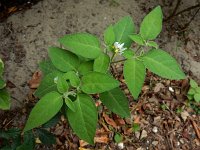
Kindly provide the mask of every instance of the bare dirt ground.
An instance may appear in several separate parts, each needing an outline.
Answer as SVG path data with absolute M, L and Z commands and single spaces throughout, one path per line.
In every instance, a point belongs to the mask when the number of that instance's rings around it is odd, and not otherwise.
M 0 56 L 5 63 L 5 79 L 8 80 L 8 88 L 12 96 L 12 109 L 14 112 L 24 110 L 18 114 L 12 113 L 13 118 L 10 126 L 18 126 L 23 127 L 26 117 L 24 109 L 27 109 L 25 103 L 30 102 L 32 99 L 28 82 L 33 74 L 38 68 L 38 63 L 47 57 L 47 48 L 50 46 L 59 46 L 57 39 L 65 34 L 77 32 L 88 32 L 97 35 L 101 37 L 104 30 L 108 25 L 117 21 L 124 16 L 131 15 L 137 27 L 145 15 L 153 8 L 158 5 L 162 7 L 165 19 L 171 15 L 176 5 L 176 1 L 164 0 L 73 0 L 43 0 L 35 5 L 30 9 L 18 12 L 9 17 L 4 22 L 0 23 Z M 199 123 L 200 117 L 195 115 L 184 121 L 180 115 L 174 114 L 176 109 L 183 106 L 184 98 L 178 100 L 177 94 L 169 93 L 168 89 L 169 85 L 180 86 L 184 83 L 166 81 L 156 77 L 153 79 L 149 76 L 144 87 L 148 87 L 149 80 L 154 81 L 156 87 L 157 83 L 163 83 L 165 90 L 152 96 L 152 91 L 143 89 L 143 93 L 139 101 L 141 105 L 133 115 L 139 116 L 141 118 L 141 133 L 127 133 L 127 138 L 124 143 L 127 145 L 126 149 L 136 149 L 141 148 L 148 149 L 200 149 L 200 144 L 194 130 L 191 122 L 195 121 Z M 157 41 L 162 49 L 167 51 L 176 57 L 186 74 L 196 80 L 200 83 L 200 13 L 199 8 L 195 8 L 170 18 L 164 22 L 163 30 Z M 196 5 L 200 3 L 200 0 L 183 0 L 180 4 L 177 12 Z M 160 105 L 164 102 L 159 102 L 160 94 L 169 96 L 161 99 L 173 99 L 173 102 L 165 101 L 164 103 L 169 104 L 170 110 L 161 110 Z M 103 149 L 102 147 L 113 149 L 119 149 L 112 141 L 102 145 L 96 145 L 95 149 Z M 69 137 L 70 141 L 75 144 L 74 149 L 77 149 L 78 142 L 77 137 Z M 125 129 L 123 129 L 123 125 L 119 125 L 116 131 L 125 133 Z M 159 128 L 158 134 L 151 131 L 155 126 Z M 141 139 L 141 136 L 143 131 L 148 135 Z M 135 109 L 136 102 L 131 102 L 131 106 Z M 109 131 L 109 137 L 112 138 L 114 133 Z M 59 126 L 66 126 L 65 122 L 61 122 Z M 149 112 L 143 111 L 147 108 L 151 110 Z M 63 149 L 63 145 L 58 148 Z M 193 111 L 185 109 L 189 112 Z

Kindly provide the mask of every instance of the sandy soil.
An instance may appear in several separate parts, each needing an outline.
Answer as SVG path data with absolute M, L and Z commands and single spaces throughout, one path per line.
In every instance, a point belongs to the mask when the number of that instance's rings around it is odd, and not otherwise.
M 169 16 L 174 8 L 176 3 L 163 0 L 120 0 L 72 0 L 44 0 L 28 10 L 19 12 L 11 16 L 4 22 L 0 24 L 0 57 L 4 60 L 6 68 L 5 71 L 5 78 L 9 81 L 11 85 L 9 89 L 13 97 L 12 104 L 12 108 L 21 107 L 26 99 L 27 101 L 27 96 L 29 89 L 27 82 L 31 77 L 33 73 L 37 70 L 39 62 L 47 57 L 47 48 L 50 46 L 59 46 L 57 39 L 65 34 L 77 32 L 87 32 L 98 35 L 102 38 L 102 34 L 106 26 L 117 21 L 120 17 L 129 15 L 133 18 L 136 25 L 140 23 L 145 14 L 154 7 L 158 5 L 162 6 L 165 16 Z M 158 40 L 161 48 L 166 50 L 175 56 L 187 74 L 200 81 L 200 21 L 200 11 L 187 28 L 183 31 L 181 31 L 181 26 L 184 26 L 190 19 L 197 9 L 184 13 L 164 23 L 163 30 Z M 178 11 L 197 4 L 200 0 L 184 0 L 184 3 L 181 4 Z

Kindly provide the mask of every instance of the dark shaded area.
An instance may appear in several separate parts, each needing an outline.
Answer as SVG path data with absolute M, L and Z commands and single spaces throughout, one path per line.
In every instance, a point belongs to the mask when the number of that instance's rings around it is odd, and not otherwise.
M 42 0 L 0 0 L 0 22 L 4 21 L 7 17 L 15 12 L 30 8 L 32 6 L 38 2 Z

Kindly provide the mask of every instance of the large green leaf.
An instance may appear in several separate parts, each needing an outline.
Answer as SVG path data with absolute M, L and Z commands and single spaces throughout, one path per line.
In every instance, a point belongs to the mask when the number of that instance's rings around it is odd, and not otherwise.
M 73 101 L 72 102 L 70 98 L 65 98 L 65 103 L 69 109 L 70 109 L 74 112 L 76 112 L 76 108 Z
M 81 63 L 78 69 L 78 71 L 80 75 L 84 75 L 92 71 L 93 71 L 93 65 L 94 61 L 92 60 L 93 61 L 89 61 L 83 62 Z
M 97 123 L 97 110 L 95 105 L 91 97 L 85 94 L 79 94 L 77 98 L 74 102 L 75 108 L 76 106 L 76 112 L 74 112 L 70 109 L 67 109 L 67 115 L 69 122 L 70 125 L 75 133 L 82 139 L 87 142 L 91 144 L 94 144 L 94 139 Z
M 72 34 L 66 35 L 63 37 L 59 39 L 59 42 L 65 46 L 65 47 L 69 49 L 74 53 L 83 57 L 87 58 L 91 58 L 93 59 L 99 56 L 100 52 L 101 52 L 100 47 L 100 43 L 98 39 L 94 36 L 90 34 L 86 33 L 75 33 L 77 34 Z
M 124 117 L 129 117 L 130 115 L 129 107 L 127 98 L 126 97 L 119 87 L 118 87 L 114 89 L 112 89 L 112 90 L 101 93 L 100 94 L 100 99 L 107 108 L 113 112 L 117 114 L 121 117 L 123 118 Z
M 0 92 L 0 109 L 5 110 L 11 109 L 10 108 L 10 96 L 6 89 L 1 89 Z
M 129 35 L 133 34 L 135 31 L 135 29 L 133 21 L 131 17 L 129 16 L 125 16 L 127 17 L 124 17 L 118 22 L 114 25 L 114 31 L 116 39 L 116 42 L 124 43 L 125 45 L 125 47 L 129 48 L 131 45 L 132 41 L 129 37 Z
M 136 59 L 130 59 L 126 61 L 125 60 L 124 67 L 124 75 L 125 81 L 131 93 L 135 99 L 137 99 L 139 94 L 140 94 L 145 78 L 146 71 L 145 67 L 142 62 Z
M 79 60 L 78 57 L 69 51 L 59 48 L 55 47 L 50 47 L 48 51 L 48 54 L 51 60 L 55 67 L 61 71 L 66 72 L 72 70 L 76 70 L 76 68 L 77 68 L 79 64 Z
M 111 25 L 105 30 L 104 35 L 104 42 L 108 45 L 110 46 L 114 44 L 113 43 L 115 42 L 115 35 L 114 30 L 112 25 Z
M 140 29 L 140 33 L 144 40 L 152 40 L 156 38 L 161 31 L 162 29 L 162 20 L 163 16 L 162 11 L 160 6 L 157 6 L 156 8 L 151 11 L 148 15 L 146 15 L 141 24 Z
M 92 94 L 101 93 L 107 91 L 108 91 L 119 86 L 119 82 L 110 76 L 102 73 L 96 72 L 91 72 L 87 74 L 82 77 L 82 83 L 81 87 L 82 91 L 88 94 Z
M 110 58 L 107 54 L 103 53 L 98 56 L 100 57 L 97 57 L 94 61 L 93 70 L 97 72 L 106 73 L 108 70 L 110 62 Z
M 60 72 L 53 64 L 51 61 L 52 60 L 45 60 L 39 63 L 39 67 L 42 72 L 43 76 L 45 76 L 50 73 L 58 71 L 56 72 Z
M 32 110 L 27 121 L 26 125 L 24 129 L 24 132 L 30 130 L 43 124 L 50 120 L 50 119 L 56 115 L 61 108 L 63 104 L 63 102 L 62 95 L 56 92 L 52 92 L 45 95 L 45 96 L 41 98 Z
M 129 36 L 131 40 L 133 40 L 135 42 L 140 45 L 144 45 L 145 43 L 144 39 L 140 36 L 142 35 L 136 34 L 131 35 Z
M 152 49 L 142 58 L 146 67 L 151 71 L 156 74 L 162 77 L 169 79 L 184 79 L 185 77 L 185 75 L 180 68 L 175 59 L 166 52 L 162 50 L 158 49 Z
M 44 77 L 39 86 L 35 92 L 34 95 L 40 98 L 46 94 L 52 91 L 57 91 L 57 84 L 55 83 L 55 79 L 58 78 L 59 75 L 60 77 L 61 73 L 57 72 L 53 72 L 49 74 Z

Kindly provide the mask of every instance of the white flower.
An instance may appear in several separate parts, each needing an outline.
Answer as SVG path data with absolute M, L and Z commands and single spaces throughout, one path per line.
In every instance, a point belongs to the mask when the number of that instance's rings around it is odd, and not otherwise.
M 118 53 L 118 51 L 121 56 L 127 48 L 124 47 L 124 43 L 119 44 L 121 43 L 118 42 L 116 42 L 114 43 L 115 53 Z
M 54 78 L 54 83 L 57 84 L 58 80 L 58 76 Z

